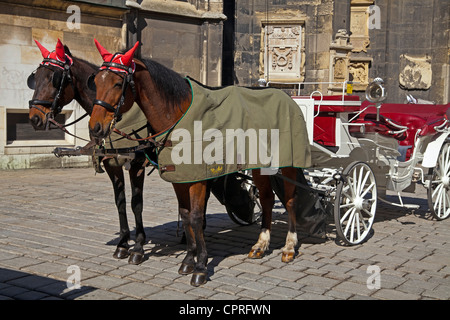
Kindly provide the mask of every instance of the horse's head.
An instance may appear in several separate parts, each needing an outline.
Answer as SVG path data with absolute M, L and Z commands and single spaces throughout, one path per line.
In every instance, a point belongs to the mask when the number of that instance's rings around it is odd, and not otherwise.
M 35 41 L 41 52 L 44 59 L 39 66 L 28 78 L 27 83 L 29 88 L 34 90 L 33 98 L 29 102 L 29 118 L 31 123 L 36 130 L 47 128 L 49 118 L 54 118 L 57 114 L 61 112 L 62 107 L 74 99 L 75 95 L 75 90 L 71 82 L 70 68 L 73 62 L 70 52 L 58 39 L 55 51 L 50 52 L 36 40 Z
M 133 48 L 122 54 L 121 53 L 111 54 L 94 39 L 96 45 L 104 61 L 97 74 L 92 75 L 88 80 L 88 87 L 96 91 L 96 98 L 93 102 L 93 109 L 89 123 L 89 128 L 91 136 L 99 143 L 108 135 L 115 122 L 120 120 L 121 114 L 127 112 L 132 106 L 134 99 L 133 91 L 134 87 L 133 74 L 135 70 L 135 64 L 133 60 L 133 55 L 139 44 L 138 41 Z

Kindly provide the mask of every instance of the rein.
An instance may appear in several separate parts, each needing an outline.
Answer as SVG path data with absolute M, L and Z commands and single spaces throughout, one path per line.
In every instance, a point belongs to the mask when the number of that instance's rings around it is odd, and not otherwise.
M 151 142 L 154 146 L 159 147 L 165 147 L 172 146 L 171 142 L 168 141 L 167 138 L 169 134 L 172 130 L 175 127 L 176 123 L 167 129 L 157 133 L 149 136 L 145 138 L 134 138 L 130 135 L 126 133 L 115 128 L 112 131 L 131 141 L 136 141 L 140 142 L 145 141 Z M 165 137 L 160 143 L 153 139 L 161 134 L 166 133 Z
M 86 114 L 69 124 L 65 125 L 63 125 L 59 123 L 55 120 L 53 118 L 49 118 L 48 121 L 53 124 L 58 128 L 62 130 L 65 133 L 78 139 L 88 142 L 90 142 L 90 140 L 82 138 L 71 133 L 66 129 L 66 127 L 75 123 L 79 121 L 88 115 L 87 112 Z

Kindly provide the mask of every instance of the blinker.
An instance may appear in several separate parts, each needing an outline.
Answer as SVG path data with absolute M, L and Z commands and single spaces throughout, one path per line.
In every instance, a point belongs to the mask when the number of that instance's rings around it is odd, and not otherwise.
M 94 79 L 95 81 L 95 73 L 93 74 L 92 75 L 88 77 L 87 81 L 87 85 L 90 90 L 95 91 L 96 91 L 96 85 Z
M 36 86 L 35 73 L 35 71 L 33 72 L 28 76 L 27 81 L 27 85 L 30 89 L 34 90 Z

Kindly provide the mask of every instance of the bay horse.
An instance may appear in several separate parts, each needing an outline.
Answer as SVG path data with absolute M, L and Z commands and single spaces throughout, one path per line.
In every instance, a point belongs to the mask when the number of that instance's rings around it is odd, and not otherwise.
M 51 52 L 35 40 L 42 54 L 44 59 L 37 69 L 28 78 L 28 86 L 35 91 L 29 103 L 29 121 L 36 130 L 44 130 L 49 128 L 50 120 L 60 113 L 63 107 L 75 99 L 89 115 L 93 112 L 92 102 L 95 97 L 95 92 L 87 87 L 87 79 L 99 67 L 82 59 L 72 56 L 68 47 L 63 45 L 58 38 L 56 49 Z M 119 217 L 120 230 L 119 241 L 113 256 L 118 259 L 129 258 L 128 263 L 133 264 L 140 264 L 144 259 L 144 245 L 146 237 L 144 230 L 142 217 L 143 203 L 143 187 L 145 175 L 143 165 L 143 160 L 137 159 L 131 161 L 129 173 L 132 194 L 131 207 L 134 214 L 136 226 L 136 243 L 129 253 L 130 232 L 127 219 L 126 206 L 125 183 L 123 165 L 111 159 L 103 160 L 104 167 L 113 185 L 115 201 Z
M 155 132 L 162 133 L 169 129 L 180 119 L 190 106 L 192 95 L 188 82 L 177 73 L 150 59 L 133 59 L 134 53 L 140 43 L 138 42 L 129 50 L 124 53 L 111 54 L 94 39 L 95 44 L 104 61 L 101 68 L 92 77 L 89 81 L 92 88 L 96 87 L 96 98 L 93 102 L 93 109 L 89 123 L 89 129 L 92 137 L 98 143 L 108 136 L 118 117 L 130 109 L 134 101 L 138 104 L 146 116 L 148 121 Z M 178 202 L 179 213 L 182 219 L 184 231 L 187 237 L 187 253 L 181 264 L 178 272 L 183 275 L 192 274 L 191 285 L 199 286 L 207 282 L 207 253 L 203 228 L 203 215 L 207 200 L 207 180 L 193 183 L 172 183 Z M 272 209 L 274 204 L 274 197 L 269 176 L 261 174 L 260 169 L 255 169 L 252 173 L 255 185 L 258 189 L 262 208 L 262 223 L 261 230 L 257 243 L 250 249 L 249 258 L 261 258 L 269 247 Z M 284 180 L 285 204 L 288 214 L 288 232 L 285 245 L 282 249 L 282 262 L 289 262 L 294 259 L 295 247 L 297 243 L 295 204 L 294 194 L 296 186 Z M 297 168 L 288 167 L 282 169 L 282 175 L 296 181 Z

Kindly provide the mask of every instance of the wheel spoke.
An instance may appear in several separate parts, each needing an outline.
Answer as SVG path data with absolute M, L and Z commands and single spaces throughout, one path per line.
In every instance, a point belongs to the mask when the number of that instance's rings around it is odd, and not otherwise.
M 371 218 L 374 216 L 370 211 L 366 209 L 362 209 L 362 212 L 364 212 Z
M 438 215 L 440 218 L 441 214 L 441 193 L 438 193 L 437 200 L 434 208 L 438 210 L 437 216 Z
M 361 192 L 361 189 L 363 184 L 362 183 L 362 179 L 364 167 L 361 167 L 359 171 L 359 177 L 357 182 L 357 186 L 356 193 L 358 196 Z
M 368 226 L 367 226 L 364 218 L 361 213 L 359 213 L 360 217 L 361 224 L 363 225 L 364 229 L 364 231 L 367 231 L 368 230 Z M 364 209 L 361 211 L 366 211 L 366 212 L 368 211 Z
M 361 238 L 360 221 L 359 216 L 360 218 L 360 213 L 358 212 L 355 216 L 355 221 L 356 219 L 355 223 L 357 234 L 357 239 L 359 240 Z
M 357 186 L 358 181 L 357 178 L 357 170 L 355 170 L 357 169 L 353 170 L 353 181 L 352 186 L 354 193 L 354 194 L 356 197 L 358 193 Z
M 353 221 L 353 217 L 356 210 L 354 209 L 356 208 L 352 208 L 351 211 L 350 218 L 348 219 L 346 227 L 344 231 L 344 234 L 346 237 L 351 224 L 351 221 Z M 341 221 L 341 224 L 343 224 L 343 221 Z
M 361 195 L 362 199 L 369 191 L 371 191 L 373 187 L 375 184 L 375 182 L 372 182 Z
M 354 203 L 352 202 L 350 203 L 344 204 L 340 206 L 341 209 L 351 207 L 349 206 L 354 206 Z
M 449 162 L 450 156 L 450 149 L 447 145 L 446 148 L 446 152 L 444 156 L 443 154 L 444 167 L 443 174 L 447 175 L 450 167 L 450 160 Z
M 352 198 L 355 198 L 356 196 L 355 190 L 354 189 L 354 185 L 353 181 L 351 177 L 347 177 L 348 189 L 350 189 Z
M 364 177 L 364 178 L 361 183 L 360 193 L 364 190 L 362 190 L 363 188 L 366 184 L 366 182 L 370 174 L 370 171 L 367 171 L 367 172 Z M 363 197 L 363 195 L 360 196 Z
M 437 192 L 438 194 L 440 189 L 441 190 L 443 188 L 443 184 L 439 184 L 433 192 L 432 194 L 432 198 L 435 198 Z
M 341 225 L 343 224 L 347 217 L 351 212 L 352 211 L 356 209 L 353 207 L 349 209 L 345 212 L 345 213 L 340 220 Z

